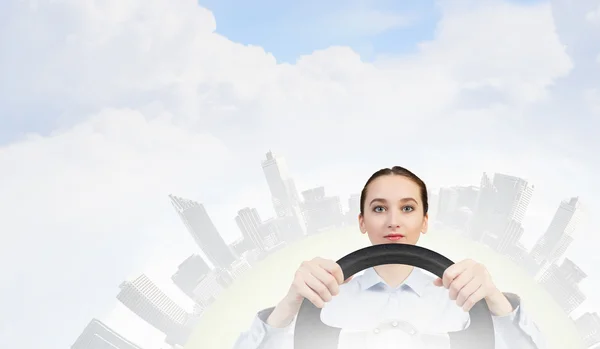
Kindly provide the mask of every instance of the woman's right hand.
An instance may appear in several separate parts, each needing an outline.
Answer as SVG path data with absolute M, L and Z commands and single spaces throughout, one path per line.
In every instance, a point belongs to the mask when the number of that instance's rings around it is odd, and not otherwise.
M 298 313 L 302 303 L 305 298 L 319 308 L 323 308 L 326 302 L 328 302 L 339 293 L 339 286 L 349 281 L 352 277 L 347 278 L 344 282 L 342 269 L 339 264 L 332 260 L 317 257 L 309 261 L 304 261 L 295 273 L 294 279 L 287 294 L 284 298 L 275 308 L 269 317 L 267 322 L 274 327 L 283 327 L 288 325 Z
M 339 286 L 351 279 L 345 281 L 342 270 L 339 264 L 332 260 L 317 257 L 309 261 L 304 261 L 296 272 L 291 286 L 284 300 L 286 301 L 291 308 L 299 308 L 303 300 L 306 298 L 318 308 L 323 308 L 326 302 L 328 302 L 339 293 Z

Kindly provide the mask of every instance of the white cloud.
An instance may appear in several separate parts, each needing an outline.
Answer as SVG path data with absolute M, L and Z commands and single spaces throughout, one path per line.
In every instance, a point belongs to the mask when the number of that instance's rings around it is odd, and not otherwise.
M 0 150 L 1 177 L 0 190 L 4 195 L 0 207 L 3 217 L 0 227 L 3 242 L 0 248 L 0 264 L 15 267 L 3 269 L 3 283 L 13 285 L 11 292 L 21 292 L 27 304 L 9 303 L 18 294 L 8 293 L 2 300 L 2 307 L 15 316 L 10 319 L 16 329 L 2 334 L 3 342 L 22 341 L 31 315 L 42 310 L 45 321 L 65 321 L 71 338 L 61 337 L 51 325 L 40 335 L 58 341 L 73 340 L 91 316 L 99 316 L 107 305 L 114 303 L 119 283 L 132 273 L 142 272 L 148 258 L 158 258 L 163 264 L 170 253 L 168 246 L 177 244 L 179 252 L 192 245 L 170 206 L 167 195 L 172 191 L 198 196 L 197 185 L 206 181 L 218 181 L 219 173 L 206 169 L 223 167 L 230 159 L 228 151 L 219 141 L 208 135 L 190 132 L 174 125 L 168 117 L 148 118 L 136 111 L 107 109 L 72 128 L 59 131 L 48 137 L 33 136 Z M 35 338 L 22 347 L 36 347 Z M 173 272 L 177 264 L 167 263 Z
M 571 70 L 572 65 L 557 36 L 550 5 L 546 3 L 530 6 L 522 6 L 496 1 L 476 3 L 470 3 L 469 7 L 460 7 L 460 11 L 451 10 L 451 15 L 444 17 L 439 24 L 435 42 L 421 45 L 428 59 L 448 67 L 461 83 L 461 87 L 467 89 L 488 87 L 496 91 L 511 102 L 530 102 L 543 98 L 555 79 L 565 76 Z
M 584 101 L 588 106 L 589 108 L 593 113 L 600 114 L 600 89 L 595 88 L 597 89 L 587 89 L 583 91 L 583 97 Z
M 11 8 L 13 15 L 7 23 L 3 23 L 4 32 L 14 33 L 0 42 L 0 74 L 11 84 L 5 84 L 1 91 L 6 103 L 24 103 L 34 99 L 38 105 L 58 107 L 65 118 L 79 117 L 79 110 L 94 110 L 106 106 L 139 107 L 149 103 L 158 103 L 176 113 L 177 117 L 194 118 L 212 109 L 202 103 L 211 102 L 221 104 L 252 100 L 257 86 L 264 78 L 265 69 L 272 69 L 276 61 L 259 48 L 249 48 L 233 43 L 214 33 L 215 23 L 213 15 L 192 0 L 179 1 L 175 4 L 161 0 L 151 1 L 108 1 L 100 5 L 95 2 L 67 1 L 63 2 L 39 1 L 35 10 L 28 6 L 26 2 L 15 2 Z M 217 100 L 223 92 L 228 97 L 226 101 Z
M 594 9 L 593 9 L 586 13 L 585 19 L 591 23 L 598 24 L 600 24 L 600 5 L 596 5 L 598 6 Z
M 163 118 L 151 119 L 134 110 L 113 110 L 107 109 L 72 128 L 54 132 L 50 137 L 31 136 L 20 142 L 1 149 L 0 160 L 3 164 L 2 192 L 9 198 L 24 200 L 27 210 L 15 210 L 15 202 L 3 201 L 1 208 L 7 212 L 14 212 L 7 221 L 25 231 L 38 231 L 61 226 L 64 233 L 76 232 L 86 221 L 90 226 L 85 228 L 99 231 L 108 230 L 115 224 L 141 224 L 131 214 L 146 214 L 135 209 L 140 200 L 163 198 L 172 190 L 188 188 L 179 184 L 213 176 L 197 166 L 189 167 L 189 160 L 195 158 L 210 166 L 223 163 L 227 158 L 228 153 L 220 142 L 211 136 L 189 132 L 174 125 L 166 114 Z M 32 212 L 39 212 L 52 217 L 51 222 L 40 220 L 26 220 Z M 13 241 L 28 243 L 27 236 L 14 234 Z M 3 245 L 3 254 L 17 252 L 11 244 Z M 122 213 L 121 208 L 132 208 L 126 216 Z
M 358 191 L 369 174 L 379 167 L 399 164 L 411 167 L 437 185 L 465 182 L 477 183 L 482 171 L 505 171 L 528 177 L 551 194 L 548 202 L 583 191 L 591 185 L 591 168 L 576 158 L 549 174 L 547 170 L 559 159 L 564 162 L 567 142 L 544 137 L 545 127 L 540 123 L 529 133 L 520 128 L 556 81 L 570 72 L 572 64 L 556 34 L 549 5 L 522 6 L 494 1 L 470 8 L 446 6 L 434 40 L 423 44 L 415 55 L 381 58 L 367 64 L 349 48 L 331 47 L 300 58 L 295 65 L 278 64 L 260 47 L 243 46 L 214 33 L 215 19 L 192 0 L 176 2 L 161 0 L 124 2 L 115 0 L 102 3 L 74 1 L 37 1 L 35 8 L 24 2 L 12 1 L 10 21 L 2 23 L 2 31 L 11 35 L 0 37 L 0 73 L 9 84 L 0 85 L 0 114 L 19 106 L 34 106 L 39 118 L 54 119 L 63 126 L 49 135 L 33 135 L 0 149 L 0 211 L 7 215 L 1 222 L 0 262 L 14 267 L 5 273 L 3 281 L 15 288 L 1 291 L 5 302 L 21 290 L 30 304 L 7 304 L 12 324 L 0 335 L 6 348 L 21 340 L 20 347 L 68 346 L 91 317 L 112 309 L 119 282 L 145 271 L 154 272 L 161 284 L 195 246 L 167 200 L 169 192 L 204 202 L 229 241 L 237 234 L 232 218 L 243 206 L 259 206 L 265 219 L 270 215 L 259 160 L 268 147 L 286 155 L 295 168 L 300 186 L 323 184 L 338 194 Z M 51 321 L 42 335 L 23 337 L 33 316 Z M 118 326 L 123 334 L 139 342 L 148 336 L 143 328 Z M 120 306 L 106 318 L 117 325 L 130 318 Z M 63 336 L 52 323 L 64 325 Z M 47 295 L 61 295 L 47 302 Z M 388 28 L 394 21 L 380 23 Z
M 598 16 L 598 4 L 597 0 L 583 0 L 579 1 L 561 0 L 552 0 L 551 2 L 554 19 L 557 29 L 557 34 L 563 43 L 568 46 L 567 50 L 575 61 L 575 69 L 579 69 L 588 74 L 591 81 L 598 81 L 597 67 L 592 68 L 588 66 L 588 61 L 593 61 L 595 53 L 600 52 L 600 21 L 597 20 Z M 595 71 L 587 71 L 591 69 Z

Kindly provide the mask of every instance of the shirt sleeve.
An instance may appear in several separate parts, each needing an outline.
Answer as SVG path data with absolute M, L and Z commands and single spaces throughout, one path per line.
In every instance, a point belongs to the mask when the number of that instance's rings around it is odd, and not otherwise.
M 518 295 L 511 293 L 503 293 L 507 298 L 514 308 L 513 312 L 503 316 L 493 316 L 493 321 L 496 334 L 496 349 L 520 348 L 525 349 L 546 349 L 547 345 L 543 335 L 534 321 L 530 318 L 526 308 Z
M 293 349 L 293 330 L 295 326 L 296 317 L 288 326 L 281 328 L 271 327 L 266 321 L 274 309 L 274 307 L 270 307 L 259 311 L 255 316 L 248 330 L 240 334 L 235 343 L 232 349 Z

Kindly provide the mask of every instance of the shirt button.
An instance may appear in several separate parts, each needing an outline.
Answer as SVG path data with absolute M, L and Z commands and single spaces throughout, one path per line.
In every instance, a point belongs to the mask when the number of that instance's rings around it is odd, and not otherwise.
M 376 328 L 372 331 L 376 334 L 377 334 L 381 331 L 377 328 Z
M 410 329 L 409 332 L 412 336 L 413 335 L 417 332 L 413 329 Z
M 398 325 L 398 323 L 399 322 L 396 321 L 392 322 L 392 326 L 395 327 L 399 326 Z

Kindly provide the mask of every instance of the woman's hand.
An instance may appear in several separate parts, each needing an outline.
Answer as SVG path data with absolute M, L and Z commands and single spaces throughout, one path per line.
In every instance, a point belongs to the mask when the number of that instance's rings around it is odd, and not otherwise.
M 484 265 L 469 259 L 467 259 L 454 264 L 445 270 L 442 278 L 438 278 L 433 282 L 437 286 L 448 288 L 450 299 L 455 300 L 458 306 L 462 307 L 464 311 L 469 311 L 480 300 L 485 299 L 488 306 L 493 315 L 500 316 L 506 315 L 513 311 L 512 305 L 500 290 L 495 286 L 489 273 Z
M 308 261 L 304 261 L 300 266 L 296 272 L 292 283 L 287 294 L 270 315 L 268 321 L 269 324 L 276 327 L 283 327 L 290 323 L 293 318 L 298 312 L 303 301 L 306 298 L 318 308 L 323 308 L 326 302 L 328 302 L 339 293 L 339 286 L 349 281 L 352 277 L 344 281 L 341 267 L 334 261 L 318 257 Z
M 304 261 L 296 272 L 293 282 L 286 297 L 291 306 L 297 305 L 299 307 L 305 298 L 319 308 L 323 308 L 326 302 L 329 302 L 333 297 L 339 293 L 339 286 L 349 280 L 344 281 L 341 267 L 334 261 L 318 257 L 308 261 Z

